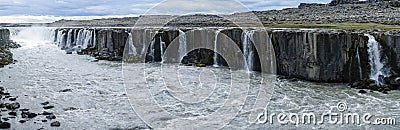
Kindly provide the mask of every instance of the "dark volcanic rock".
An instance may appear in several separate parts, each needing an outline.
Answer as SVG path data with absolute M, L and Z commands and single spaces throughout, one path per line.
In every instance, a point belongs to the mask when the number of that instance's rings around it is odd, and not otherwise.
M 60 122 L 58 121 L 54 121 L 56 122 L 52 122 L 50 125 L 53 127 L 59 127 L 60 126 Z
M 49 105 L 51 106 L 45 106 L 42 108 L 47 109 L 51 109 L 55 107 L 53 106 Z
M 52 119 L 56 119 L 56 116 L 52 114 L 53 115 L 50 115 L 46 116 L 46 118 L 51 120 Z
M 0 122 L 0 129 L 6 129 L 11 127 L 11 124 L 7 122 Z
M 392 0 L 391 2 L 390 0 L 390 6 L 395 7 L 400 7 L 400 1 L 396 0 Z
M 17 101 L 16 103 L 6 103 L 5 106 L 6 108 L 12 110 L 17 109 L 21 106 L 20 105 Z
M 332 0 L 329 4 L 329 5 L 334 6 L 341 4 L 352 4 L 360 1 L 358 0 Z

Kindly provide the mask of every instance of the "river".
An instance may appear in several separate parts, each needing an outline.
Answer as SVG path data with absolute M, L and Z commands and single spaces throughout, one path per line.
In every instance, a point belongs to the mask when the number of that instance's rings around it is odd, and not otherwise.
M 135 112 L 141 111 L 133 108 L 131 104 L 142 104 L 146 102 L 133 102 L 131 97 L 135 97 L 131 92 L 135 88 L 128 88 L 124 81 L 124 70 L 134 68 L 135 76 L 140 77 L 143 72 L 148 76 L 146 82 L 139 78 L 133 81 L 138 87 L 148 85 L 153 96 L 161 108 L 175 115 L 168 119 L 156 120 L 150 123 L 158 122 L 169 128 L 190 128 L 214 123 L 212 122 L 185 124 L 174 118 L 193 118 L 206 116 L 215 112 L 230 98 L 229 94 L 231 82 L 240 83 L 247 95 L 243 108 L 237 116 L 226 113 L 225 117 L 234 116 L 235 118 L 222 127 L 226 129 L 321 129 L 400 129 L 399 123 L 400 117 L 400 91 L 390 91 L 388 95 L 377 92 L 361 94 L 356 89 L 352 89 L 345 84 L 333 84 L 309 82 L 292 79 L 281 79 L 274 76 L 264 76 L 257 72 L 232 71 L 225 67 L 211 67 L 199 68 L 192 66 L 184 66 L 177 64 L 145 63 L 145 70 L 136 69 L 144 66 L 142 64 L 133 64 L 125 65 L 121 62 L 99 61 L 90 56 L 73 54 L 69 55 L 45 38 L 20 37 L 13 38 L 24 47 L 13 49 L 14 58 L 17 62 L 0 69 L 0 85 L 6 88 L 12 95 L 17 96 L 22 108 L 28 108 L 33 112 L 40 113 L 44 111 L 53 112 L 57 118 L 51 121 L 61 121 L 60 129 L 144 129 L 149 128 L 143 120 Z M 164 83 L 158 81 L 163 80 L 159 75 L 161 65 L 167 74 L 171 74 L 168 70 L 172 68 L 181 68 L 180 79 L 188 89 L 198 89 L 199 84 L 210 87 L 216 83 L 213 93 L 203 98 L 208 98 L 200 103 L 184 103 L 172 98 L 168 91 L 163 90 Z M 360 115 L 361 124 L 330 124 L 327 117 L 323 124 L 292 123 L 287 124 L 278 122 L 276 118 L 279 113 L 286 114 L 294 113 L 300 115 L 313 112 L 319 122 L 321 115 L 325 113 L 356 113 Z M 275 114 L 274 121 L 260 124 L 248 122 L 250 111 L 257 99 L 263 99 L 261 104 L 269 104 L 266 108 L 269 116 Z M 43 122 L 44 116 L 38 116 L 23 124 L 19 123 L 19 119 L 10 119 L 12 129 L 54 129 L 49 122 Z M 371 121 L 377 118 L 396 118 L 396 125 L 379 125 L 365 124 L 362 119 L 366 112 L 372 115 Z M 262 88 L 261 82 L 266 83 L 273 88 L 264 89 L 272 96 L 267 98 L 254 96 L 255 92 Z M 41 103 L 49 101 L 55 108 L 48 110 L 43 110 Z M 334 107 L 343 102 L 347 108 L 343 112 Z M 249 81 L 240 80 L 242 75 L 234 75 L 235 72 L 249 76 Z M 146 114 L 161 115 L 157 110 Z M 174 84 L 168 88 L 174 90 Z M 164 76 L 164 80 L 168 80 L 168 76 Z

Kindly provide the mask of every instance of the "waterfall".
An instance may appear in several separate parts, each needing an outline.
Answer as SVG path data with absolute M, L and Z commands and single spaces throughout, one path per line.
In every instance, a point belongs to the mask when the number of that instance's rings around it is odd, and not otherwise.
M 357 47 L 357 51 L 356 49 L 357 53 L 356 56 L 357 54 L 358 66 L 360 79 L 362 79 L 362 72 L 361 61 L 359 53 L 359 47 Z
M 243 52 L 246 62 L 248 68 L 247 69 L 248 71 L 252 71 L 253 69 L 253 59 L 254 55 L 252 42 L 253 38 L 254 31 L 249 31 L 245 30 L 244 32 L 243 30 L 242 37 L 242 44 Z
M 156 40 L 155 41 L 155 37 L 152 37 L 152 40 L 150 44 L 149 56 L 150 56 L 152 61 L 150 62 L 155 62 L 155 58 L 154 54 L 155 48 L 154 48 Z M 150 34 L 152 34 L 151 32 Z
M 186 41 L 187 43 L 186 38 L 186 33 L 180 30 L 179 31 L 179 51 L 178 49 L 179 57 L 179 61 L 180 59 L 181 61 L 186 54 L 187 48 Z
M 128 52 L 128 55 L 133 56 L 137 55 L 137 51 L 135 46 L 134 46 L 132 34 L 131 33 L 127 33 L 129 34 L 127 41 L 127 43 L 125 43 L 129 46 L 128 50 L 129 48 Z
M 59 43 L 59 48 L 61 46 L 62 49 L 64 49 L 66 45 L 66 41 L 67 33 L 63 31 L 62 30 L 61 41 Z
M 83 42 L 82 49 L 86 49 L 87 47 L 92 45 L 92 32 L 94 31 L 90 30 L 84 30 L 84 38 Z
M 159 41 L 160 39 L 160 49 L 161 63 L 165 62 L 164 61 L 164 52 L 166 48 L 166 45 L 164 41 L 163 42 L 161 35 Z
M 97 39 L 96 36 L 96 29 L 93 29 L 93 38 L 92 47 L 90 48 L 95 48 L 96 46 Z
M 214 45 L 214 54 L 213 58 L 214 62 L 213 65 L 214 67 L 218 67 L 219 66 L 219 62 L 217 50 L 218 36 L 221 30 L 216 30 L 215 34 Z
M 272 74 L 276 74 L 275 69 L 275 61 L 274 56 L 275 58 L 274 54 L 274 50 L 273 46 L 274 48 L 272 41 L 272 33 L 269 37 L 269 52 L 270 68 L 270 73 Z
M 61 45 L 61 43 L 63 39 L 62 40 L 63 36 L 63 30 L 59 29 L 57 31 L 57 35 L 55 40 L 54 38 L 54 43 L 55 41 L 54 45 L 55 43 L 59 48 Z
M 385 66 L 383 62 L 381 62 L 381 57 L 380 53 L 381 51 L 381 47 L 378 41 L 376 41 L 374 37 L 372 35 L 366 34 L 364 35 L 369 38 L 368 42 L 368 46 L 369 62 L 371 69 L 370 79 L 374 80 L 376 83 L 376 84 L 380 85 L 384 84 L 384 79 L 380 76 L 387 77 L 389 76 L 389 72 L 387 68 L 385 68 Z

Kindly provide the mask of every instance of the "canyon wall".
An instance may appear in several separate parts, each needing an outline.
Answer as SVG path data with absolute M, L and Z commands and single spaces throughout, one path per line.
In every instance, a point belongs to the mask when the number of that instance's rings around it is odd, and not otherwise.
M 307 80 L 325 82 L 354 82 L 365 78 L 369 78 L 371 67 L 369 63 L 368 42 L 369 38 L 364 34 L 369 34 L 373 35 L 382 47 L 382 58 L 393 71 L 393 73 L 398 72 L 400 64 L 400 46 L 395 44 L 400 41 L 400 37 L 398 32 L 381 31 L 353 31 L 313 29 L 264 29 L 216 28 L 154 29 L 121 28 L 109 29 L 100 28 L 94 29 L 72 29 L 65 28 L 55 30 L 55 42 L 62 48 L 68 51 L 77 51 L 81 54 L 90 54 L 101 60 L 124 60 L 130 62 L 154 62 L 194 64 L 199 64 L 219 66 L 227 66 L 244 69 L 259 71 L 263 70 L 264 72 L 293 77 Z M 239 62 L 239 59 L 244 59 L 244 62 Z

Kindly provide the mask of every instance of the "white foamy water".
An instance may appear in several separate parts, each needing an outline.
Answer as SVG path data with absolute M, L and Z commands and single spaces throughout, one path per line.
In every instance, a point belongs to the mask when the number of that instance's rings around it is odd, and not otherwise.
M 253 44 L 253 39 L 254 31 L 252 31 L 244 30 L 242 34 L 242 42 L 243 54 L 246 60 L 247 66 L 247 70 L 249 71 L 253 71 L 254 53 Z
M 56 108 L 45 111 L 53 112 L 58 118 L 46 123 L 41 121 L 45 117 L 39 116 L 23 124 L 19 123 L 19 119 L 11 119 L 12 129 L 55 129 L 49 126 L 51 121 L 61 121 L 61 129 L 132 129 L 149 128 L 135 113 L 132 107 L 125 90 L 122 63 L 105 61 L 93 62 L 94 58 L 83 55 L 67 55 L 58 46 L 47 40 L 39 40 L 40 44 L 24 39 L 19 39 L 31 47 L 13 48 L 14 57 L 18 62 L 0 69 L 0 85 L 6 88 L 12 95 L 17 96 L 22 108 L 29 108 L 31 112 L 40 113 L 44 111 L 40 103 L 47 101 Z M 359 94 L 357 90 L 351 89 L 343 84 L 327 84 L 287 80 L 277 80 L 272 76 L 264 76 L 256 72 L 250 74 L 249 84 L 244 85 L 243 89 L 247 86 L 249 87 L 243 108 L 232 121 L 224 125 L 223 129 L 351 129 L 400 129 L 398 125 L 393 126 L 381 125 L 353 125 L 334 125 L 327 123 L 319 125 L 281 125 L 275 120 L 274 124 L 248 124 L 250 111 L 257 99 L 257 91 L 265 86 L 259 84 L 263 82 L 272 84 L 275 89 L 267 89 L 272 97 L 267 106 L 269 113 L 299 113 L 314 112 L 318 115 L 328 111 L 339 102 L 345 102 L 348 106 L 348 112 L 356 112 L 361 114 L 369 112 L 376 117 L 390 117 L 400 120 L 400 102 L 396 99 L 400 98 L 400 92 L 392 91 L 387 94 L 375 93 Z M 215 113 L 228 98 L 235 98 L 235 95 L 229 95 L 232 79 L 241 79 L 235 82 L 244 83 L 242 75 L 232 75 L 233 71 L 225 67 L 213 68 L 214 67 L 199 68 L 191 66 L 181 66 L 177 64 L 167 64 L 149 63 L 147 64 L 128 64 L 130 68 L 138 78 L 129 79 L 139 87 L 148 87 L 154 99 L 162 109 L 172 114 L 171 118 L 159 118 L 161 112 L 148 110 L 148 115 L 153 116 L 153 121 L 163 123 L 166 127 L 171 129 L 184 128 L 189 129 L 197 126 L 206 125 L 201 123 L 213 124 L 217 122 L 202 122 L 190 124 L 182 124 L 177 118 L 193 119 Z M 215 88 L 209 95 L 199 98 L 199 102 L 185 103 L 180 100 L 188 100 L 183 97 L 174 98 L 175 94 L 167 90 L 176 90 L 178 83 L 191 92 L 204 88 Z M 160 70 L 161 66 L 167 72 L 172 68 L 180 67 L 180 71 L 172 71 L 163 75 Z M 180 74 L 179 82 L 169 76 L 172 72 Z M 165 83 L 160 81 L 169 79 L 173 83 L 165 88 Z M 220 117 L 229 117 L 229 114 L 221 114 Z M 144 70 L 136 69 L 144 65 L 146 66 Z M 139 92 L 139 97 L 146 95 Z M 146 74 L 145 81 L 141 76 Z M 139 101 L 135 103 L 146 105 Z M 27 31 L 20 34 L 28 34 Z M 188 95 L 197 93 L 187 93 Z M 239 71 L 247 74 L 245 71 Z M 69 91 L 61 92 L 68 89 Z
M 213 61 L 214 61 L 213 65 L 214 67 L 218 67 L 219 66 L 219 62 L 218 55 L 220 55 L 216 52 L 218 47 L 218 36 L 221 30 L 217 30 L 215 31 L 214 44 L 214 49 L 215 53 L 214 51 Z

